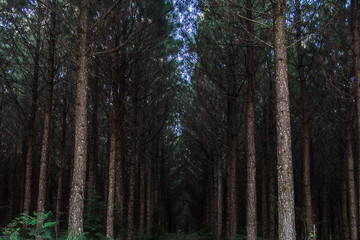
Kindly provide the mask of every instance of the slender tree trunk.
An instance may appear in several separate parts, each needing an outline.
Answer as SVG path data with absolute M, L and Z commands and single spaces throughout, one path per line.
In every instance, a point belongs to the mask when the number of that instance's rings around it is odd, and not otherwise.
M 78 56 L 78 70 L 76 96 L 75 117 L 75 146 L 72 184 L 70 194 L 70 204 L 69 213 L 68 230 L 72 236 L 80 236 L 83 232 L 83 218 L 84 196 L 84 192 L 86 176 L 87 143 L 87 101 L 88 79 L 88 59 L 87 55 L 88 49 L 87 37 L 88 27 L 88 0 L 81 0 L 80 7 L 80 14 L 78 36 L 79 51 Z
M 275 75 L 276 99 L 276 114 L 277 136 L 278 176 L 278 190 L 279 232 L 279 240 L 296 240 L 295 223 L 294 192 L 292 155 L 291 142 L 291 128 L 290 119 L 289 96 L 287 69 L 287 53 L 285 43 L 286 38 L 285 33 L 286 0 L 277 0 L 273 2 L 274 12 L 274 33 Z
M 357 211 L 356 196 L 355 179 L 354 172 L 355 172 L 353 152 L 352 145 L 352 130 L 351 123 L 352 125 L 351 112 L 351 108 L 349 100 L 346 104 L 346 144 L 347 160 L 348 184 L 349 202 L 350 224 L 350 232 L 351 240 L 355 240 L 358 239 L 358 230 Z
M 359 136 L 358 143 L 358 151 L 360 151 L 360 32 L 360 26 L 359 1 L 357 0 L 351 0 L 352 19 L 351 22 L 352 43 L 353 47 L 353 63 L 355 79 L 354 86 L 355 84 L 355 94 L 357 118 L 357 122 L 358 138 Z M 360 154 L 358 154 L 358 176 L 360 176 Z M 358 218 L 360 215 L 360 197 L 358 199 Z M 360 196 L 360 185 L 360 184 L 358 184 L 358 192 Z
M 116 186 L 115 184 L 116 198 L 117 215 L 119 222 L 119 232 L 117 235 L 117 240 L 122 240 L 123 238 L 124 217 L 123 204 L 124 206 L 123 185 L 124 178 L 123 175 L 123 170 L 124 148 L 124 133 L 123 126 L 122 126 L 124 122 L 124 112 L 125 108 L 121 107 L 119 119 L 119 123 L 117 124 L 120 124 L 117 134 L 116 159 Z M 121 105 L 124 105 L 124 101 L 122 101 Z M 121 94 L 123 93 L 120 90 Z
M 52 10 L 50 20 L 50 28 L 49 51 L 48 67 L 47 84 L 45 110 L 44 117 L 43 134 L 41 154 L 40 163 L 40 169 L 38 190 L 37 211 L 38 221 L 40 221 L 42 216 L 45 212 L 46 191 L 47 185 L 47 170 L 49 150 L 51 121 L 52 103 L 53 87 L 55 68 L 55 12 Z M 54 6 L 56 2 L 53 0 L 50 4 Z
M 342 236 L 345 240 L 349 240 L 349 233 L 348 210 L 347 203 L 348 205 L 347 192 L 346 175 L 345 172 L 343 176 L 342 177 L 341 190 L 342 202 L 341 200 L 342 208 L 341 207 L 342 211 L 341 213 L 342 215 Z
M 140 166 L 140 190 L 139 188 L 140 194 L 140 198 L 139 200 L 140 204 L 139 211 L 139 235 L 141 239 L 142 239 L 144 235 L 145 217 L 145 155 L 144 157 L 145 153 L 142 151 L 145 151 L 145 149 L 141 149 Z
M 62 192 L 64 167 L 65 163 L 66 143 L 66 128 L 67 130 L 66 124 L 67 112 L 66 107 L 67 103 L 65 95 L 63 102 L 64 100 L 62 115 L 62 134 L 60 156 L 58 174 L 57 198 L 56 201 L 56 220 L 55 220 L 58 224 L 55 225 L 55 230 L 56 236 L 58 236 L 60 228 L 61 214 Z
M 116 161 L 116 186 L 115 184 L 116 198 L 117 216 L 119 223 L 119 232 L 116 239 L 121 240 L 123 239 L 124 217 L 123 204 L 124 206 L 123 185 L 124 180 L 123 173 L 124 151 L 124 140 L 125 136 L 124 127 L 125 117 L 126 87 L 125 76 L 124 78 L 125 73 L 124 69 L 126 64 L 124 63 L 122 66 L 120 73 L 119 92 L 119 119 L 117 128 Z
M 24 203 L 23 210 L 24 214 L 29 215 L 31 206 L 31 196 L 32 174 L 32 160 L 34 140 L 35 135 L 34 131 L 36 115 L 37 110 L 38 86 L 39 73 L 40 51 L 40 24 L 39 24 L 36 41 L 36 46 L 34 60 L 34 72 L 32 90 L 31 108 L 28 126 L 27 150 L 26 155 L 25 179 L 25 184 Z
M 309 121 L 308 100 L 305 75 L 304 73 L 303 52 L 301 38 L 301 9 L 300 0 L 296 0 L 296 20 L 297 24 L 296 28 L 297 50 L 297 67 L 300 81 L 301 91 L 302 113 L 303 147 L 303 181 L 304 203 L 304 213 L 305 225 L 305 233 L 306 239 L 310 239 L 310 234 L 313 230 L 314 226 L 312 204 L 310 170 L 310 133 L 309 128 L 310 124 Z
M 118 106 L 118 95 L 117 91 L 118 87 L 114 83 L 113 90 L 113 94 L 114 98 L 112 110 L 111 126 L 110 141 L 110 146 L 109 169 L 109 173 L 108 171 L 109 177 L 108 195 L 107 202 L 108 202 L 107 207 L 107 219 L 106 236 L 110 239 L 114 237 L 114 215 L 115 193 L 115 166 L 116 150 L 116 146 L 117 118 L 118 114 L 117 110 Z M 117 81 L 116 76 L 114 81 Z
M 135 89 L 135 95 L 133 103 L 134 104 L 133 109 L 133 125 L 131 141 L 131 153 L 129 171 L 129 189 L 128 210 L 128 221 L 127 236 L 127 240 L 132 240 L 133 232 L 134 218 L 133 220 L 134 213 L 135 191 L 135 185 L 136 167 L 137 163 L 136 159 L 137 155 L 137 114 L 138 114 L 137 107 L 138 102 L 137 89 Z
M 246 215 L 246 222 L 247 240 L 257 240 L 257 213 L 256 178 L 256 163 L 255 140 L 255 134 L 254 123 L 255 119 L 254 114 L 254 86 L 255 76 L 254 71 L 253 60 L 254 50 L 252 44 L 252 38 L 253 37 L 249 36 L 249 42 L 247 48 L 247 79 L 248 83 L 247 104 L 247 174 Z M 252 15 L 252 0 L 247 0 L 247 18 L 249 19 L 247 22 L 247 29 L 250 34 L 253 32 Z
M 222 162 L 223 164 L 222 156 L 220 156 L 220 158 L 217 163 L 217 172 L 218 170 L 217 177 L 217 201 L 217 225 L 216 234 L 217 238 L 221 238 L 222 234 L 223 222 L 223 187 Z
M 268 221 L 269 225 L 269 232 L 268 236 L 273 239 L 276 239 L 277 230 L 276 225 L 276 220 L 277 214 L 276 216 L 277 203 L 276 198 L 277 194 L 276 193 L 276 184 L 277 184 L 275 175 L 276 163 L 274 142 L 274 133 L 273 118 L 274 120 L 273 111 L 272 97 L 273 93 L 273 85 L 271 80 L 269 81 L 268 96 L 267 106 L 266 123 L 266 152 L 267 152 L 266 156 L 268 160 L 267 165 L 268 171 L 268 175 L 269 186 L 267 200 L 269 204 L 269 217 Z
M 98 153 L 97 155 L 98 147 L 97 143 L 98 133 L 98 129 L 97 125 L 98 119 L 98 106 L 99 96 L 98 83 L 97 79 L 93 79 L 93 95 L 92 99 L 93 103 L 92 104 L 93 106 L 91 114 L 91 129 L 89 156 L 88 180 L 88 204 L 89 210 L 91 210 L 95 195 L 96 195 L 96 168 Z
M 146 196 L 146 235 L 151 237 L 152 233 L 153 210 L 153 206 L 152 195 L 153 197 L 152 190 L 152 174 L 151 170 L 152 170 L 150 165 L 149 163 L 147 174 Z
M 237 224 L 237 220 L 236 187 L 236 173 L 237 151 L 237 140 L 238 142 L 237 136 L 236 111 L 236 96 L 229 96 L 228 103 L 228 108 L 229 134 L 228 132 L 229 137 L 229 141 L 230 149 L 228 150 L 227 167 L 226 165 L 227 173 L 227 238 L 230 239 L 236 236 Z

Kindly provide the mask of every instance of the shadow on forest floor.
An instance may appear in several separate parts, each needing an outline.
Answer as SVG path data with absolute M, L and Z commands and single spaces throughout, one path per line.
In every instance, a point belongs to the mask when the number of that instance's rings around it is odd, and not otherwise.
M 163 235 L 160 239 L 161 240 L 210 240 L 215 239 L 209 236 L 204 236 L 200 235 L 197 233 L 185 233 L 179 232 L 181 233 L 167 233 Z

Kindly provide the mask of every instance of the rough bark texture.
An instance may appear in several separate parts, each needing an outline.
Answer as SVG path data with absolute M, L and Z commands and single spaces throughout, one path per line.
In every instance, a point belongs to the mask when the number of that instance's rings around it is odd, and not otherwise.
M 358 239 L 358 233 L 357 206 L 356 199 L 355 174 L 354 159 L 353 155 L 352 142 L 352 128 L 351 126 L 352 122 L 350 110 L 351 112 L 351 109 L 349 101 L 346 105 L 346 130 L 345 128 L 346 134 L 346 144 L 347 162 L 348 188 L 350 221 L 350 234 L 351 240 Z
M 296 29 L 297 49 L 297 68 L 299 76 L 300 82 L 301 92 L 302 114 L 303 145 L 303 181 L 304 203 L 304 208 L 305 232 L 306 239 L 310 238 L 310 233 L 313 231 L 314 227 L 312 203 L 311 188 L 310 160 L 310 125 L 309 121 L 308 100 L 306 81 L 304 72 L 303 55 L 303 50 L 301 44 L 301 10 L 300 1 L 298 0 L 296 2 L 296 15 L 295 19 L 297 23 Z
M 40 23 L 37 34 L 36 45 L 34 60 L 34 72 L 32 90 L 31 109 L 29 118 L 27 146 L 26 158 L 25 177 L 25 187 L 23 212 L 27 215 L 29 215 L 31 206 L 31 193 L 32 171 L 32 160 L 34 140 L 34 131 L 36 115 L 37 110 L 38 88 L 39 71 L 40 53 Z
M 296 240 L 295 223 L 294 192 L 291 138 L 290 112 L 289 105 L 289 95 L 287 69 L 287 53 L 285 43 L 285 26 L 286 4 L 286 0 L 278 0 L 273 2 L 274 12 L 274 43 L 275 65 L 275 78 L 276 100 L 276 114 L 277 136 L 277 150 L 278 164 L 277 168 L 278 172 L 278 204 L 279 220 L 278 224 L 279 228 L 279 240 Z
M 49 150 L 50 136 L 50 131 L 52 106 L 53 84 L 54 80 L 55 64 L 54 66 L 55 56 L 55 12 L 52 10 L 50 20 L 50 30 L 49 49 L 48 68 L 46 92 L 44 120 L 43 127 L 43 133 L 41 153 L 40 164 L 39 185 L 38 189 L 37 210 L 38 221 L 40 221 L 41 217 L 45 212 L 46 191 L 47 185 L 47 170 Z M 55 1 L 51 1 L 53 6 L 55 3 Z
M 117 98 L 117 88 L 115 85 L 113 88 L 114 101 L 113 103 L 111 123 L 110 144 L 109 170 L 108 172 L 109 176 L 108 182 L 109 184 L 108 188 L 107 209 L 107 215 L 106 234 L 107 238 L 114 238 L 114 215 L 115 193 L 115 169 L 116 147 L 116 136 L 117 112 L 118 103 Z
M 249 42 L 247 48 L 247 60 L 246 65 L 248 86 L 247 93 L 247 114 L 246 112 L 247 120 L 247 183 L 246 206 L 246 224 L 247 240 L 257 240 L 257 213 L 256 178 L 256 163 L 255 140 L 255 132 L 254 123 L 255 119 L 254 114 L 254 86 L 255 78 L 253 62 L 253 57 L 254 51 L 251 40 L 253 36 L 249 36 Z M 252 14 L 252 0 L 247 0 L 247 18 L 249 19 L 247 22 L 247 29 L 249 33 L 253 33 Z
M 88 23 L 88 0 L 81 0 L 80 7 L 80 14 L 78 36 L 79 51 L 78 54 L 78 69 L 76 93 L 75 120 L 75 146 L 73 172 L 72 176 L 73 176 L 70 194 L 70 202 L 69 213 L 68 230 L 73 236 L 77 236 L 83 234 L 83 217 L 84 195 L 86 172 L 87 146 L 87 101 L 88 79 L 88 59 L 87 55 L 88 47 L 87 39 Z

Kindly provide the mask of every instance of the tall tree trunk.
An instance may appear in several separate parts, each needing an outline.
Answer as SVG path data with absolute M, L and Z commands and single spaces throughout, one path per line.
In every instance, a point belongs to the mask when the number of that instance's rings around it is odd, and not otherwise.
M 37 109 L 38 89 L 39 70 L 40 56 L 40 41 L 41 43 L 40 36 L 41 35 L 40 28 L 40 23 L 37 30 L 36 42 L 36 46 L 34 60 L 34 71 L 32 89 L 31 109 L 29 118 L 28 127 L 27 149 L 26 156 L 25 179 L 25 184 L 24 203 L 23 210 L 24 214 L 29 215 L 31 206 L 31 196 L 32 174 L 32 160 L 34 140 L 34 132 L 36 115 Z
M 266 156 L 268 160 L 266 164 L 269 173 L 268 174 L 269 187 L 268 192 L 267 200 L 269 204 L 268 206 L 269 208 L 268 212 L 269 214 L 268 221 L 269 225 L 268 234 L 269 238 L 275 239 L 277 231 L 276 224 L 276 217 L 277 201 L 275 200 L 277 195 L 276 192 L 276 184 L 277 184 L 275 175 L 276 163 L 274 142 L 274 129 L 273 122 L 274 118 L 273 113 L 273 103 L 272 99 L 273 93 L 273 85 L 271 80 L 269 81 L 268 96 L 267 106 L 266 121 Z
M 152 188 L 152 171 L 151 166 L 152 165 L 148 164 L 147 178 L 146 193 L 146 234 L 147 236 L 151 236 L 152 232 L 153 211 L 153 206 L 152 195 L 153 197 Z
M 358 138 L 359 136 L 358 143 L 358 150 L 360 153 L 360 32 L 360 27 L 359 0 L 351 0 L 351 11 L 352 9 L 351 24 L 352 41 L 353 49 L 353 63 L 355 79 L 355 94 L 357 117 L 357 122 Z M 360 176 L 360 154 L 358 154 L 358 176 Z M 358 216 L 360 216 L 360 196 L 358 199 Z M 358 192 L 360 195 L 360 184 L 358 184 Z
M 139 233 L 140 239 L 142 239 L 144 235 L 145 217 L 145 151 L 144 146 L 142 146 L 140 160 L 140 183 L 139 190 L 140 194 L 139 201 L 140 204 L 139 209 Z
M 66 121 L 67 115 L 67 111 L 66 106 L 67 108 L 67 102 L 65 94 L 64 96 L 64 102 L 62 112 L 62 134 L 61 145 L 60 156 L 58 174 L 57 198 L 56 201 L 56 220 L 55 220 L 58 224 L 55 225 L 55 232 L 57 236 L 58 236 L 60 228 L 61 216 L 62 191 L 63 185 L 63 178 L 65 161 L 66 145 L 66 133 L 67 125 Z
M 129 171 L 129 189 L 128 210 L 128 221 L 127 236 L 127 240 L 132 240 L 133 232 L 134 218 L 134 213 L 135 191 L 135 182 L 137 159 L 137 119 L 138 109 L 137 111 L 138 105 L 137 107 L 138 102 L 137 89 L 135 89 L 135 93 L 133 104 L 134 104 L 133 109 L 133 125 L 131 141 L 131 153 Z M 136 85 L 135 88 L 137 88 Z
M 124 215 L 123 207 L 124 203 L 123 185 L 124 181 L 123 173 L 124 151 L 124 143 L 125 133 L 124 129 L 125 115 L 126 89 L 125 69 L 126 64 L 124 62 L 120 72 L 119 93 L 119 119 L 117 128 L 116 161 L 116 186 L 115 184 L 116 198 L 117 216 L 119 223 L 119 232 L 116 239 L 121 240 L 123 239 Z
M 353 152 L 352 145 L 352 128 L 351 107 L 349 99 L 346 104 L 346 141 L 347 164 L 348 185 L 349 201 L 350 224 L 350 232 L 351 240 L 358 239 L 358 230 L 357 209 L 356 196 L 355 179 L 354 172 L 355 172 Z
M 80 236 L 83 232 L 83 216 L 84 196 L 84 192 L 86 176 L 87 143 L 87 101 L 88 79 L 88 58 L 87 54 L 88 50 L 87 36 L 88 28 L 88 6 L 89 2 L 86 0 L 81 0 L 80 7 L 80 14 L 78 36 L 79 51 L 78 56 L 78 69 L 76 95 L 75 118 L 75 146 L 72 184 L 70 194 L 70 202 L 69 213 L 68 230 L 72 236 Z
M 274 12 L 274 43 L 275 65 L 275 76 L 276 98 L 276 118 L 277 132 L 278 180 L 278 190 L 279 232 L 279 240 L 296 240 L 295 223 L 294 192 L 291 138 L 290 110 L 289 105 L 289 95 L 287 69 L 287 53 L 285 43 L 286 38 L 285 33 L 286 0 L 277 0 L 273 2 Z
M 252 240 L 257 240 L 257 213 L 256 178 L 256 163 L 255 140 L 255 134 L 254 123 L 255 119 L 254 114 L 254 88 L 255 76 L 253 62 L 254 49 L 253 46 L 252 37 L 250 34 L 249 38 L 249 42 L 247 46 L 247 60 L 246 65 L 248 86 L 247 99 L 247 166 L 247 173 L 246 216 L 246 225 L 247 239 Z M 253 31 L 252 14 L 252 0 L 247 0 L 247 18 L 249 19 L 247 22 L 247 30 L 251 35 Z
M 114 84 L 113 89 L 113 94 L 114 98 L 112 110 L 111 124 L 110 143 L 109 169 L 108 174 L 109 174 L 108 185 L 109 183 L 108 189 L 107 208 L 107 212 L 106 237 L 112 239 L 114 236 L 114 215 L 115 193 L 115 169 L 116 147 L 116 142 L 117 122 L 117 118 L 118 114 L 117 110 L 118 106 L 118 88 L 117 84 Z M 113 78 L 117 81 L 117 75 Z
M 341 210 L 342 218 L 342 236 L 345 240 L 349 240 L 349 234 L 348 209 L 347 204 L 348 206 L 347 191 L 346 176 L 345 171 L 343 175 L 341 178 L 342 178 L 341 187 L 341 195 L 342 199 L 341 203 L 342 205 Z
M 217 209 L 217 224 L 216 235 L 218 239 L 220 239 L 222 234 L 223 222 L 223 173 L 222 175 L 223 167 L 222 168 L 223 163 L 222 156 L 219 157 L 217 164 Z
M 48 68 L 46 96 L 43 131 L 42 147 L 41 151 L 40 166 L 39 183 L 38 188 L 37 211 L 38 221 L 40 221 L 42 216 L 45 212 L 46 191 L 47 185 L 47 170 L 49 150 L 50 136 L 50 132 L 52 105 L 53 86 L 55 69 L 55 12 L 52 10 L 50 20 L 50 28 L 49 51 Z M 57 3 L 54 0 L 49 2 L 53 6 Z
M 98 139 L 98 128 L 97 124 L 98 120 L 98 106 L 99 96 L 98 83 L 97 79 L 93 79 L 92 83 L 93 87 L 92 106 L 93 106 L 91 114 L 91 131 L 89 148 L 89 157 L 88 180 L 88 206 L 89 210 L 91 210 L 95 195 L 96 195 L 96 171 L 97 161 L 98 153 L 97 155 L 98 147 L 97 143 Z
M 238 131 L 237 127 L 236 106 L 236 96 L 228 96 L 228 125 L 229 127 L 228 132 L 229 146 L 228 153 L 226 171 L 227 169 L 227 238 L 230 239 L 236 237 L 237 225 L 237 208 L 236 185 L 236 173 L 237 151 L 237 144 L 238 139 L 237 132 Z
M 296 15 L 295 20 L 297 23 L 296 29 L 297 51 L 297 68 L 299 76 L 301 89 L 302 115 L 303 145 L 303 181 L 304 203 L 304 209 L 305 229 L 305 233 L 306 239 L 310 239 L 310 234 L 313 230 L 314 226 L 312 204 L 310 170 L 310 133 L 309 129 L 310 123 L 309 124 L 308 98 L 307 94 L 306 81 L 304 72 L 303 55 L 304 57 L 302 46 L 301 37 L 301 28 L 302 24 L 301 17 L 301 9 L 300 0 L 296 0 Z

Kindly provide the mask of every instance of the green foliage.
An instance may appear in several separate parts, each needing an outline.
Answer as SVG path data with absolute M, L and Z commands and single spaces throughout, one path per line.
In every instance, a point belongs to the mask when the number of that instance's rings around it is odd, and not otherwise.
M 38 217 L 38 213 L 34 212 L 33 216 L 22 213 L 21 216 L 15 219 L 4 228 L 2 232 L 2 237 L 1 235 L 0 240 L 11 239 L 11 240 L 30 239 L 37 237 L 41 239 L 52 239 L 53 234 L 52 231 L 52 227 L 57 223 L 51 220 L 51 212 L 46 213 Z M 22 229 L 27 229 L 23 231 Z

